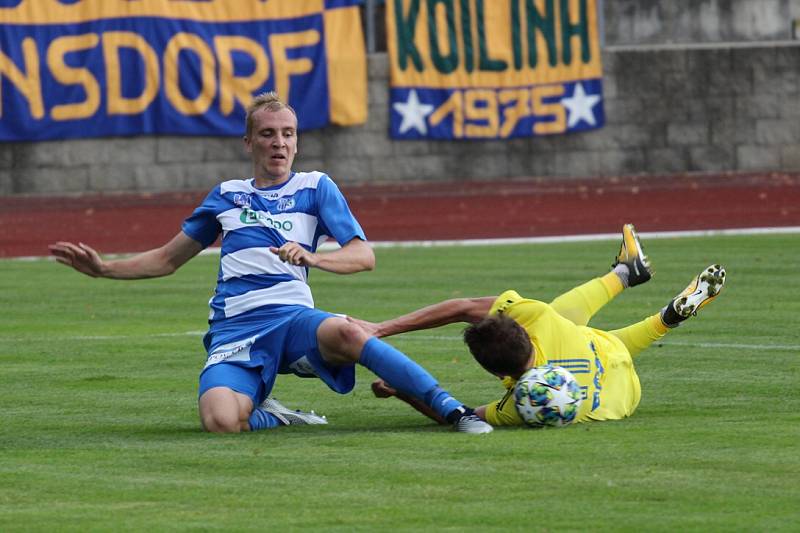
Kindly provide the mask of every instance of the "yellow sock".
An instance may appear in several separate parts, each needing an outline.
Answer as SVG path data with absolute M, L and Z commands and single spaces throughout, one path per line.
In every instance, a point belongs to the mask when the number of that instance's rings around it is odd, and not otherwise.
M 609 332 L 621 339 L 633 357 L 649 346 L 654 342 L 662 338 L 669 330 L 663 323 L 659 312 L 639 322 L 623 328 Z
M 595 278 L 561 295 L 550 303 L 554 310 L 577 325 L 587 325 L 592 316 L 617 295 L 622 292 L 623 287 L 618 277 L 612 272 L 613 280 L 608 275 L 599 278 Z
M 608 273 L 600 278 L 609 295 L 609 299 L 612 299 L 621 293 L 625 288 L 622 283 L 619 277 L 613 270 Z

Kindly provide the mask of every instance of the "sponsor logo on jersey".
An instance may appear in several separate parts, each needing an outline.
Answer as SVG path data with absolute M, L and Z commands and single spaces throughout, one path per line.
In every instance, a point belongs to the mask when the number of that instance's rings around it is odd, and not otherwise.
M 291 231 L 293 227 L 293 223 L 288 220 L 278 220 L 272 217 L 268 212 L 256 211 L 248 207 L 244 207 L 240 216 L 240 221 L 244 224 L 251 225 L 260 224 L 273 229 L 285 231 Z

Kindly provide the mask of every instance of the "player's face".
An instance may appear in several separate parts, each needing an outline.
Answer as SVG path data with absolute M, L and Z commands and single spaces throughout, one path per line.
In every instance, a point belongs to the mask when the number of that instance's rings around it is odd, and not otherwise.
M 245 145 L 252 158 L 256 182 L 269 182 L 262 185 L 273 185 L 287 180 L 291 172 L 292 163 L 297 151 L 297 120 L 293 112 L 285 108 L 273 112 L 263 108 L 258 110 L 252 115 L 253 123 L 252 131 L 249 137 L 245 137 Z

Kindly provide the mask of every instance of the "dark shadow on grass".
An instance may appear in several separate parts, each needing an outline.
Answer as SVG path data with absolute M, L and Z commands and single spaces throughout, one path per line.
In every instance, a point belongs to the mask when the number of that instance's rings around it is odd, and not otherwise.
M 452 428 L 423 421 L 419 423 L 410 423 L 399 425 L 380 424 L 368 426 L 351 426 L 343 424 L 335 424 L 307 426 L 286 426 L 252 433 L 253 437 L 260 436 L 296 434 L 305 436 L 314 435 L 344 435 L 362 433 L 445 433 L 452 432 Z M 203 431 L 199 426 L 195 427 L 186 426 L 174 428 L 167 428 L 160 426 L 144 426 L 115 427 L 108 430 L 107 435 L 117 437 L 125 435 L 132 437 L 158 437 L 167 438 L 171 436 L 183 438 L 196 435 L 211 438 L 228 438 L 232 435 L 240 436 L 242 434 L 214 434 Z M 102 431 L 94 434 L 101 435 Z

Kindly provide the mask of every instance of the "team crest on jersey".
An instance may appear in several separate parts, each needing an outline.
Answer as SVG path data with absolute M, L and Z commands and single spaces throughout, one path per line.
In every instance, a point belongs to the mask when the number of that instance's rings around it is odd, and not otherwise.
M 295 202 L 294 198 L 291 197 L 287 198 L 283 198 L 278 202 L 276 207 L 278 211 L 286 211 L 293 208 L 295 206 Z
M 241 193 L 235 193 L 233 199 L 234 204 L 239 207 L 250 208 L 251 206 L 251 197 L 249 194 Z

